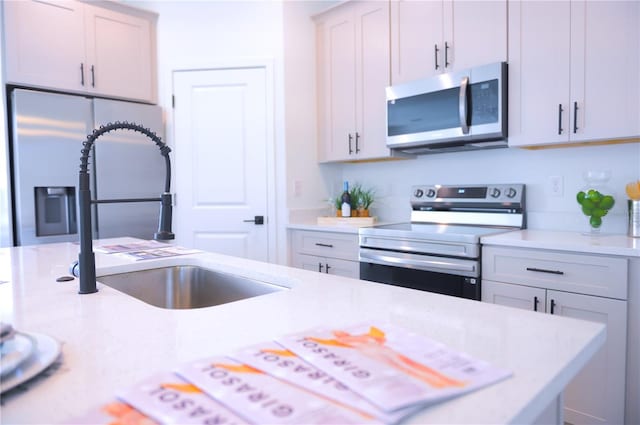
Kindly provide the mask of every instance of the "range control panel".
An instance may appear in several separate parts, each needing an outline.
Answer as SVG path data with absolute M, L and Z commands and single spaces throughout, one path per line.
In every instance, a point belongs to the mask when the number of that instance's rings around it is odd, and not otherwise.
M 472 204 L 523 204 L 525 197 L 525 184 L 495 184 L 493 185 L 418 185 L 412 187 L 411 203 L 413 206 L 420 205 L 437 205 L 439 204 L 453 206 L 461 204 L 465 205 Z

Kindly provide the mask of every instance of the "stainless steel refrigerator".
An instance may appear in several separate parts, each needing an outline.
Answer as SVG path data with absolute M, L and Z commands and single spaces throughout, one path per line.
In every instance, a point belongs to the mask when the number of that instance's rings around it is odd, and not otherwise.
M 153 105 L 19 89 L 14 89 L 11 94 L 11 133 L 13 238 L 16 245 L 25 245 L 78 240 L 78 194 L 77 189 L 82 143 L 93 129 L 110 122 L 121 121 L 133 122 L 149 128 L 162 138 L 164 134 L 161 108 Z M 164 160 L 155 144 L 143 135 L 125 130 L 118 130 L 104 135 L 97 140 L 90 156 L 90 170 L 93 199 L 158 198 L 164 189 L 165 167 Z M 160 202 L 129 202 L 92 205 L 93 238 L 128 236 L 150 239 L 157 230 Z

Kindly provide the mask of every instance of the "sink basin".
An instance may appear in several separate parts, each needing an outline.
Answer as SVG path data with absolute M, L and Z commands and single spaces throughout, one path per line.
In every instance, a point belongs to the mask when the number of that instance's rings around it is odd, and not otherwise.
M 154 306 L 169 309 L 193 309 L 218 305 L 282 290 L 286 288 L 264 282 L 230 274 L 219 272 L 196 266 L 173 266 L 97 277 L 97 281 Z

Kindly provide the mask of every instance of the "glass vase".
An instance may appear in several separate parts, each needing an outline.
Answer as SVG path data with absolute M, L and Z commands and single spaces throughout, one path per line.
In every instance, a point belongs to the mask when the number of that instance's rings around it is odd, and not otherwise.
M 609 210 L 614 206 L 615 202 L 614 191 L 607 184 L 611 176 L 611 172 L 607 170 L 599 171 L 588 171 L 583 174 L 585 184 L 577 194 L 576 198 L 582 212 L 586 218 L 588 227 L 586 234 L 594 236 L 600 235 L 602 224 Z

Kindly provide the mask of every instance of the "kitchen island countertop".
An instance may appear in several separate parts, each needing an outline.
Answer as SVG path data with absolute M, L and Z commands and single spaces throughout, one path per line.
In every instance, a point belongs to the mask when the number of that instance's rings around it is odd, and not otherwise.
M 208 356 L 229 354 L 242 347 L 320 325 L 341 326 L 374 320 L 393 323 L 514 372 L 512 377 L 491 386 L 425 409 L 407 421 L 412 423 L 528 423 L 536 419 L 605 341 L 605 327 L 600 324 L 525 311 L 485 303 L 368 282 L 210 253 L 202 253 L 164 259 L 134 261 L 115 254 L 96 254 L 97 276 L 135 270 L 181 264 L 197 265 L 258 279 L 291 288 L 279 292 L 213 307 L 188 310 L 170 310 L 154 307 L 99 283 L 97 294 L 77 295 L 78 281 L 56 282 L 56 278 L 68 274 L 68 265 L 77 258 L 78 245 L 70 243 L 0 249 L 0 287 L 1 321 L 12 323 L 17 330 L 50 335 L 62 343 L 62 363 L 58 369 L 22 389 L 3 395 L 2 423 L 62 423 L 112 399 L 118 390 L 125 389 L 157 372 L 172 370 L 182 363 Z M 110 243 L 132 242 L 130 237 L 106 241 Z

